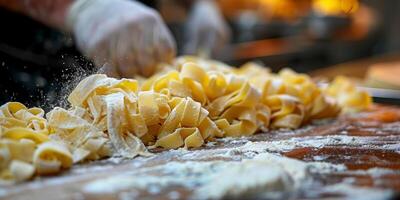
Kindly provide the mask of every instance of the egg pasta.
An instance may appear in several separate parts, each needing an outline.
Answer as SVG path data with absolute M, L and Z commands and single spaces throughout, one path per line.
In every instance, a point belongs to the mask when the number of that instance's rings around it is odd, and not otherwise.
M 258 132 L 266 132 L 270 129 L 283 128 L 295 129 L 312 120 L 338 116 L 342 112 L 356 112 L 366 109 L 371 103 L 371 98 L 366 92 L 358 90 L 351 81 L 343 77 L 338 77 L 326 88 L 321 88 L 307 75 L 297 73 L 289 69 L 283 69 L 278 74 L 271 73 L 269 69 L 255 63 L 248 63 L 239 68 L 234 68 L 222 63 L 193 57 L 180 57 L 171 65 L 163 65 L 153 77 L 132 79 L 115 79 L 102 74 L 94 74 L 82 80 L 67 98 L 71 105 L 69 109 L 57 107 L 46 114 L 39 108 L 28 108 L 17 102 L 9 102 L 0 107 L 0 181 L 5 182 L 15 182 L 27 180 L 37 174 L 52 174 L 71 167 L 74 163 L 114 156 L 132 158 L 139 155 L 144 156 L 152 155 L 147 149 L 159 148 L 170 149 L 181 148 L 197 148 L 217 137 L 235 137 L 252 135 Z

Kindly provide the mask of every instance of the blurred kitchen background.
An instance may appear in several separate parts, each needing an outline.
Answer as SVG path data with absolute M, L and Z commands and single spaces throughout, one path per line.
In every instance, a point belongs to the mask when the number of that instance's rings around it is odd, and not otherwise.
M 249 61 L 259 61 L 276 71 L 284 67 L 290 67 L 297 71 L 310 73 L 329 77 L 338 74 L 345 74 L 363 78 L 372 64 L 389 61 L 400 61 L 400 1 L 396 0 L 217 0 L 221 10 L 229 23 L 233 32 L 230 44 L 214 58 L 238 66 Z M 75 48 L 72 40 L 69 36 L 51 29 L 34 21 L 27 17 L 0 9 L 0 22 L 2 26 L 0 33 L 0 78 L 1 104 L 11 100 L 18 101 L 30 106 L 40 106 L 48 108 L 54 105 L 60 105 L 65 96 L 81 77 L 96 71 L 95 67 L 88 61 L 83 58 Z M 179 0 L 145 1 L 157 8 L 175 36 L 179 48 L 183 45 L 183 28 L 189 11 L 184 0 Z M 388 65 L 378 65 L 378 68 L 384 68 Z M 392 83 L 392 88 L 396 89 L 396 83 Z M 342 65 L 351 61 L 357 61 Z

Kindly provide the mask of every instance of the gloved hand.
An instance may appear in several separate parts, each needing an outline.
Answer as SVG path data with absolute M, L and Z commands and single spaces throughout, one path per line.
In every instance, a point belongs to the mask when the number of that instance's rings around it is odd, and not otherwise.
M 154 10 L 134 1 L 124 0 L 78 0 L 72 4 L 68 13 L 67 20 L 67 25 L 74 35 L 78 48 L 88 57 L 92 59 L 99 67 L 106 63 L 107 69 L 102 69 L 113 76 L 130 77 L 136 74 L 145 76 L 149 76 L 153 74 L 157 64 L 161 62 L 170 62 L 175 56 L 175 42 L 173 38 L 158 13 Z
M 214 55 L 219 52 L 226 43 L 229 42 L 230 36 L 230 30 L 219 10 L 217 5 L 211 0 L 198 0 L 195 4 L 193 9 L 186 24 L 185 29 L 185 39 L 184 54 L 194 54 L 208 56 Z

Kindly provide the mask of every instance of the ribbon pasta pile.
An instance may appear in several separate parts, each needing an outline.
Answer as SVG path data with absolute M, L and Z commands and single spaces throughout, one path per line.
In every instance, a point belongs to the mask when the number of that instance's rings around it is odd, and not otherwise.
M 0 179 L 7 181 L 22 181 L 30 178 L 35 174 L 48 174 L 57 172 L 64 168 L 70 168 L 73 162 L 71 153 L 68 146 L 61 142 L 50 139 L 47 121 L 43 118 L 44 112 L 41 108 L 27 108 L 22 104 L 15 102 L 9 102 L 0 107 Z
M 101 74 L 92 75 L 82 80 L 68 97 L 71 107 L 67 109 L 56 107 L 44 117 L 44 111 L 39 108 L 27 108 L 18 102 L 10 102 L 0 107 L 0 180 L 21 181 L 29 179 L 35 174 L 51 174 L 72 166 L 72 164 L 88 160 L 95 160 L 111 156 L 120 156 L 130 158 L 140 155 L 145 156 L 150 155 L 148 149 L 160 147 L 166 149 L 183 148 L 196 148 L 217 137 L 232 137 L 245 136 L 278 128 L 286 128 L 295 129 L 312 120 L 337 116 L 341 111 L 353 112 L 365 109 L 370 105 L 371 99 L 367 93 L 360 91 L 347 79 L 340 77 L 326 88 L 321 89 L 306 75 L 296 73 L 288 69 L 283 70 L 276 74 L 271 73 L 268 69 L 253 63 L 249 63 L 237 69 L 215 61 L 204 60 L 193 57 L 182 57 L 177 59 L 173 65 L 166 67 L 149 79 L 114 79 Z

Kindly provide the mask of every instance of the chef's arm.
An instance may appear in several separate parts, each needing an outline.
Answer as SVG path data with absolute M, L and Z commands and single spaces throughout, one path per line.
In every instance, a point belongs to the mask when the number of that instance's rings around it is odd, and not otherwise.
M 154 10 L 145 6 L 137 1 L 125 0 L 0 0 L 0 5 L 11 10 L 22 13 L 47 25 L 67 31 L 71 33 L 75 40 L 75 44 L 82 53 L 92 60 L 98 67 L 105 66 L 103 71 L 109 75 L 130 78 L 138 74 L 145 76 L 149 76 L 154 73 L 158 64 L 171 62 L 175 55 L 175 42 L 169 31 L 158 13 Z
M 0 0 L 0 6 L 9 10 L 21 13 L 30 17 L 42 23 L 52 27 L 61 29 L 65 29 L 66 17 L 68 10 L 70 6 L 75 0 Z
M 225 20 L 219 8 L 217 3 L 213 0 L 197 0 L 193 1 L 191 12 L 185 26 L 185 45 L 183 50 L 185 54 L 194 54 L 207 57 L 210 56 L 217 55 L 222 48 L 229 42 L 231 33 L 230 29 Z

